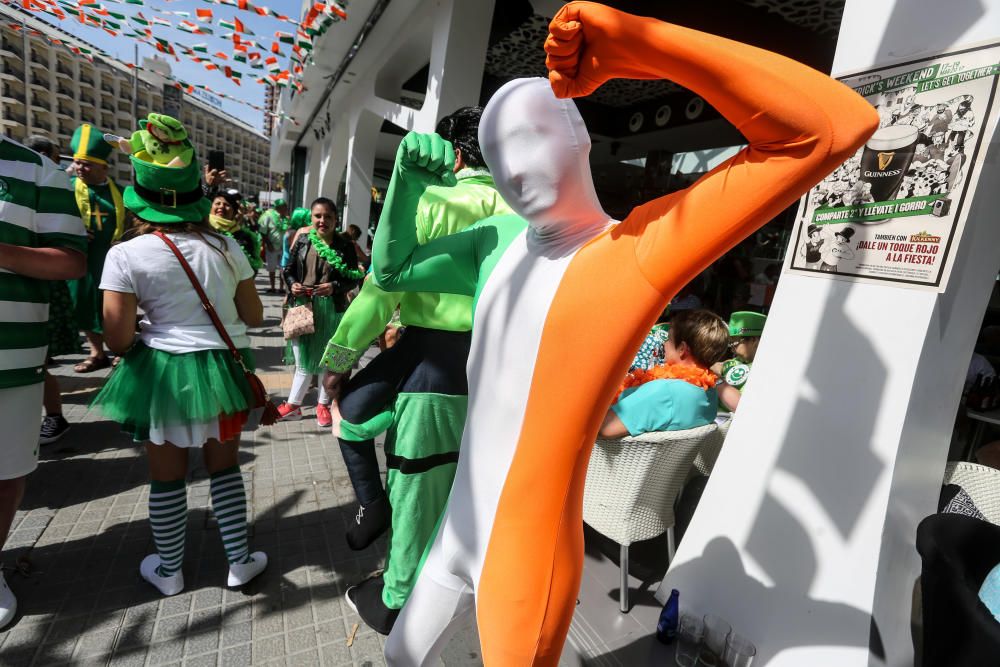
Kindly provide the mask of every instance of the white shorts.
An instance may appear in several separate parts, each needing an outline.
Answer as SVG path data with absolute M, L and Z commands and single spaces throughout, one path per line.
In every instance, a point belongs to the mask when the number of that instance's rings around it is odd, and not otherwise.
M 4 432 L 0 440 L 0 480 L 14 479 L 25 476 L 34 471 L 38 465 L 39 434 L 44 386 L 42 382 L 28 386 L 0 389 L 0 420 L 4 425 Z
M 280 261 L 282 256 L 282 252 L 279 248 L 278 250 L 265 250 L 265 255 L 266 267 L 268 272 L 278 271 L 280 268 Z

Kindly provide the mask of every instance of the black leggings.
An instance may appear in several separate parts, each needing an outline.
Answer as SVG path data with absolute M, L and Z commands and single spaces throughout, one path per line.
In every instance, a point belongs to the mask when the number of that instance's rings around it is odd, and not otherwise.
M 349 380 L 341 396 L 339 406 L 342 418 L 350 424 L 362 424 L 392 406 L 398 393 L 438 393 L 454 395 L 468 394 L 466 366 L 471 341 L 471 332 L 450 332 L 410 326 L 406 328 L 396 345 L 379 354 L 373 361 Z M 375 452 L 374 440 L 352 441 L 341 438 L 339 442 L 342 454 L 359 503 L 366 506 L 385 496 Z

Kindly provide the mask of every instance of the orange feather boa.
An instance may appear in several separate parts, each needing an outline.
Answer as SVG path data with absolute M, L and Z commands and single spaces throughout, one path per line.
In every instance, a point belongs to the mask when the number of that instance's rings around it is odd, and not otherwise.
M 619 395 L 627 389 L 633 388 L 654 380 L 663 379 L 678 379 L 707 390 L 715 385 L 717 381 L 717 376 L 709 370 L 697 366 L 668 363 L 655 366 L 649 370 L 637 369 L 627 374 L 619 390 Z

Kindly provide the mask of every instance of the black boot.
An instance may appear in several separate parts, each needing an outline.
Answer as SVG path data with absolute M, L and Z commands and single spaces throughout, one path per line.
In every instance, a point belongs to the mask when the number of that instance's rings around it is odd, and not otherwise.
M 387 498 L 384 496 L 366 506 L 359 506 L 355 521 L 350 527 L 345 536 L 348 544 L 352 550 L 362 550 L 366 548 L 388 529 L 390 522 L 390 507 Z
M 389 634 L 401 610 L 388 608 L 383 601 L 382 594 L 384 582 L 381 576 L 373 579 L 369 579 L 356 586 L 348 588 L 346 595 L 348 603 L 368 626 L 380 634 L 385 635 Z

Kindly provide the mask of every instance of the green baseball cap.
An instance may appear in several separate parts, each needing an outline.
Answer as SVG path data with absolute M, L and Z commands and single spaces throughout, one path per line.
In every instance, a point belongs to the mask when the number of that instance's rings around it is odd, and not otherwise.
M 766 320 L 766 316 L 760 313 L 749 311 L 738 311 L 731 314 L 729 322 L 729 335 L 736 337 L 761 337 Z

